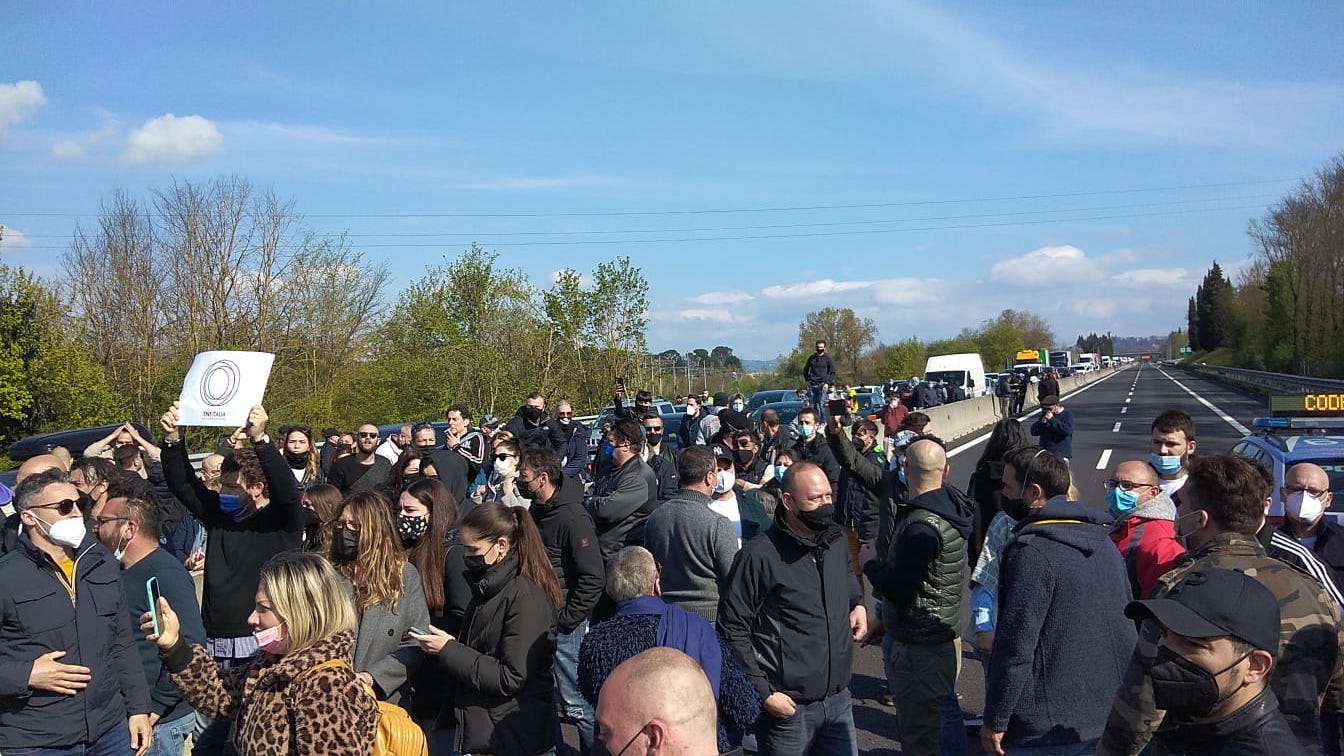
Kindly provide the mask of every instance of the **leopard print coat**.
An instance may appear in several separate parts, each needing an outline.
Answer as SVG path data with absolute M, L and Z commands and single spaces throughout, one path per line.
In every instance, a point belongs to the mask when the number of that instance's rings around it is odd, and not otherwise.
M 233 742 L 241 756 L 293 756 L 297 754 L 320 754 L 324 756 L 369 756 L 376 737 L 377 705 L 348 666 L 332 666 L 301 674 L 321 662 L 339 658 L 351 662 L 355 634 L 346 631 L 326 639 L 309 648 L 280 657 L 262 651 L 248 664 L 222 673 L 204 648 L 180 643 L 163 656 L 172 682 L 197 711 L 208 717 L 234 720 Z

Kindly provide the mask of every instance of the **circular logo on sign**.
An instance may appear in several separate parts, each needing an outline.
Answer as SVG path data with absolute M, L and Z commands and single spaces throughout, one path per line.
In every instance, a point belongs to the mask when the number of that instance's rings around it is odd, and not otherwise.
M 216 407 L 223 406 L 232 401 L 240 387 L 240 370 L 236 363 L 231 360 L 217 360 L 209 365 L 202 376 L 199 393 L 201 401 L 206 405 Z

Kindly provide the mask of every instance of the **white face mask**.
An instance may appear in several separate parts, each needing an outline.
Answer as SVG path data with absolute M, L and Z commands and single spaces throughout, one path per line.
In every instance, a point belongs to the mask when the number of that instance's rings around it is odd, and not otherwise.
M 719 470 L 716 476 L 716 483 L 713 490 L 713 494 L 722 494 L 732 489 L 735 483 L 735 473 L 731 470 Z
M 86 528 L 82 516 L 62 519 L 49 526 L 39 518 L 37 518 L 48 539 L 59 545 L 74 549 L 78 548 L 86 536 Z
M 501 476 L 508 476 L 513 470 L 513 460 L 509 459 L 497 460 L 493 463 L 493 468 L 496 473 Z
M 1289 494 L 1285 502 L 1285 509 L 1289 515 L 1300 522 L 1313 523 L 1323 514 L 1324 506 L 1323 500 L 1304 491 L 1297 491 Z

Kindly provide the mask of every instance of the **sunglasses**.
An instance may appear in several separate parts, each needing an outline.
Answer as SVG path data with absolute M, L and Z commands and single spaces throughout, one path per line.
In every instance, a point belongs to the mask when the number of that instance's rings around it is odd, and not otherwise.
M 752 448 L 753 445 L 751 441 L 747 440 L 743 440 L 735 442 L 735 447 L 739 449 L 747 449 Z
M 573 417 L 573 412 L 558 412 L 556 417 L 560 418 Z
M 505 454 L 496 454 L 495 457 L 496 460 L 505 460 L 514 458 L 515 455 Z
M 379 433 L 375 432 L 371 433 L 367 432 L 358 432 L 357 435 L 360 438 L 379 438 Z
M 66 499 L 48 504 L 27 507 L 29 510 L 55 508 L 62 517 L 68 515 L 78 506 L 78 500 L 74 499 Z
M 644 426 L 645 432 L 663 431 L 663 426 Z

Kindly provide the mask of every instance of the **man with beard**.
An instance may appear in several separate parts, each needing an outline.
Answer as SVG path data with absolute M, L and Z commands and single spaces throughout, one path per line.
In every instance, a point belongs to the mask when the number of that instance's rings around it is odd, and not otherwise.
M 561 461 L 563 472 L 566 476 L 581 481 L 589 479 L 587 468 L 590 456 L 589 451 L 590 428 L 575 418 L 571 402 L 562 399 L 556 406 L 556 421 L 560 427 L 565 439 L 565 444 L 562 450 Z
M 388 460 L 389 464 L 395 464 L 400 456 L 401 452 L 412 442 L 412 424 L 407 423 L 402 425 L 396 434 L 392 434 L 378 447 L 377 452 L 380 456 Z
M 565 444 L 565 437 L 558 423 L 548 417 L 545 408 L 545 399 L 539 392 L 532 392 L 511 420 L 506 424 L 504 429 L 510 432 L 522 447 L 532 447 L 549 448 L 558 454 L 562 454 Z
M 366 423 L 360 426 L 356 433 L 356 449 L 354 454 L 342 458 L 333 463 L 328 482 L 337 487 L 345 496 L 374 490 L 388 482 L 391 466 L 387 460 L 376 453 L 380 436 L 379 430 L 375 425 Z
M 1160 488 L 1179 506 L 1179 492 L 1187 480 L 1187 471 L 1190 457 L 1196 450 L 1195 429 L 1193 420 L 1189 414 L 1181 410 L 1167 410 L 1158 415 L 1151 425 L 1151 435 L 1152 447 L 1149 462 L 1158 473 Z

